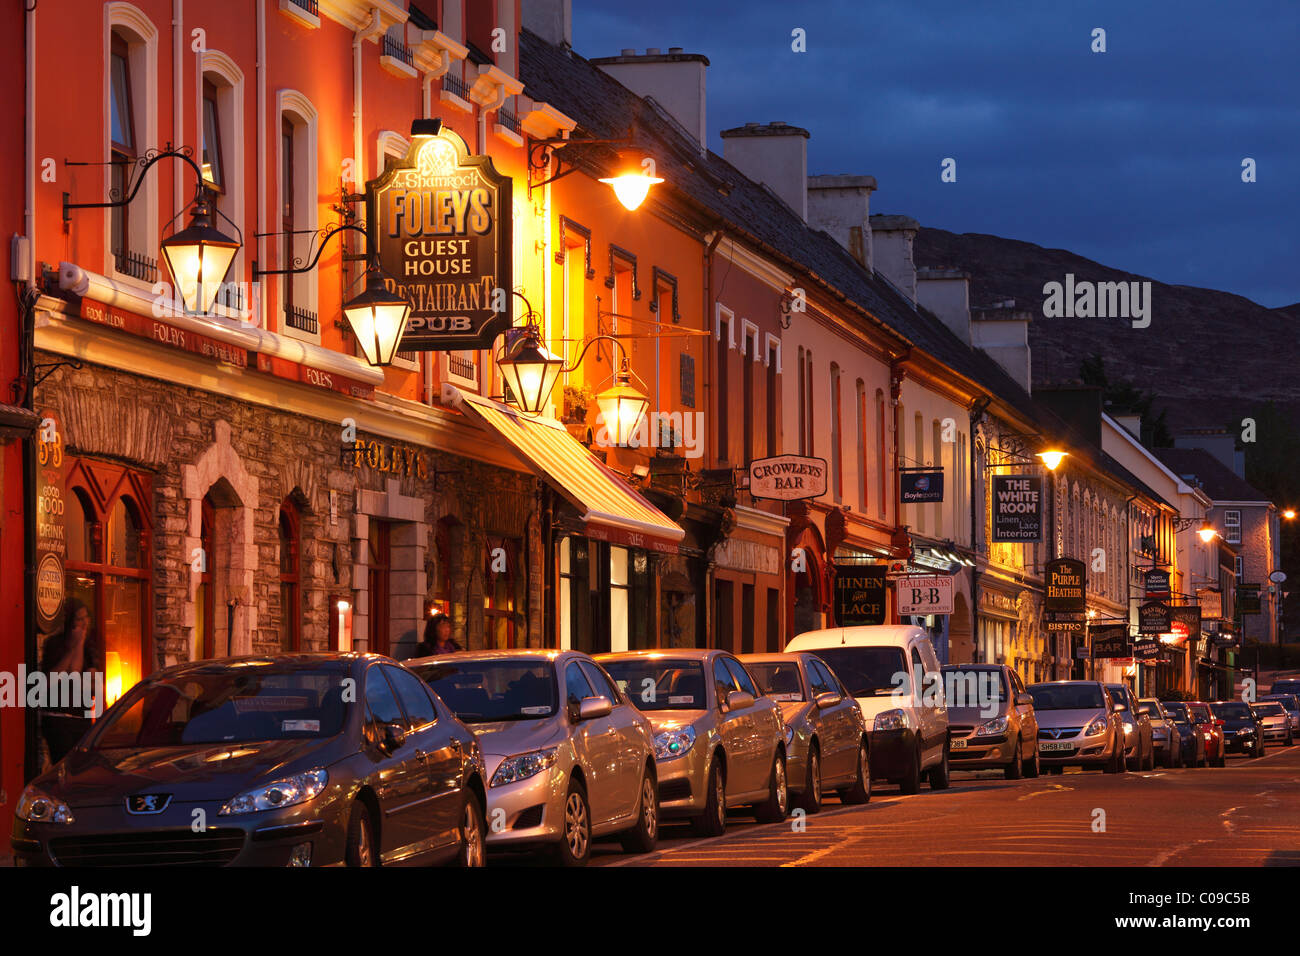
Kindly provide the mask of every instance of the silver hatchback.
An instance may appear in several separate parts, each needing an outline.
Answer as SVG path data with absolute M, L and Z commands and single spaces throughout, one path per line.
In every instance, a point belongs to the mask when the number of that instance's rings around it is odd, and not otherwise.
M 593 659 L 577 651 L 516 650 L 467 652 L 404 662 L 433 688 L 449 708 L 475 733 L 483 753 L 487 772 L 488 848 L 545 846 L 565 865 L 582 865 L 589 859 L 592 839 L 618 833 L 628 852 L 649 852 L 656 846 L 658 827 L 658 783 L 651 724 Z

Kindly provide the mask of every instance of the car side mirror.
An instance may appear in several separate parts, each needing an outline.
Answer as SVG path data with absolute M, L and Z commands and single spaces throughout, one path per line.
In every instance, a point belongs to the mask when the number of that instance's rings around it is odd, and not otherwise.
M 1215 718 L 1213 721 L 1213 724 L 1218 727 L 1224 727 L 1224 720 Z
M 597 696 L 582 699 L 579 704 L 578 711 L 578 721 L 584 721 L 607 716 L 612 712 L 613 703 L 608 696 Z
M 1139 716 L 1151 716 L 1152 712 L 1151 708 L 1148 705 L 1138 706 L 1138 712 L 1137 710 Z
M 1123 713 L 1126 709 L 1125 705 L 1121 704 L 1114 704 L 1112 709 L 1114 713 Z
M 404 744 L 406 737 L 406 730 L 402 725 L 396 722 L 391 722 L 383 725 L 383 736 L 381 744 L 382 748 L 390 754 L 399 749 Z
M 726 709 L 729 711 L 747 708 L 755 703 L 754 696 L 745 691 L 733 690 L 727 695 L 726 704 Z
M 1016 705 L 1022 705 L 1033 706 L 1033 699 L 1032 695 L 1026 692 L 1023 692 L 1016 695 Z
M 821 693 L 815 697 L 815 704 L 820 709 L 827 709 L 836 706 L 843 700 L 842 696 L 838 693 L 831 691 Z

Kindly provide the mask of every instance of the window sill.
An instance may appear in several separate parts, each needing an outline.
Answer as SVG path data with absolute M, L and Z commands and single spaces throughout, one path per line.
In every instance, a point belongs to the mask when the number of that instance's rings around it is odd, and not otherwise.
M 280 11 L 290 19 L 309 29 L 317 29 L 320 25 L 320 17 L 289 0 L 280 0 L 279 7 Z
M 381 55 L 380 60 L 381 67 L 394 76 L 406 79 L 415 78 L 417 74 L 416 68 L 397 57 L 389 55 Z
M 458 95 L 444 89 L 440 91 L 440 101 L 461 112 L 472 113 L 473 107 L 470 103 Z

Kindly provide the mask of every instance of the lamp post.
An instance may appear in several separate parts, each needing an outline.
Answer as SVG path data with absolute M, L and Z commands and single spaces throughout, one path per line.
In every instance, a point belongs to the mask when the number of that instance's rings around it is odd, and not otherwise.
M 535 140 L 530 144 L 528 160 L 530 174 L 529 191 L 552 183 L 577 170 L 576 160 L 580 160 L 595 149 L 620 147 L 613 174 L 598 180 L 613 189 L 620 203 L 629 211 L 635 211 L 647 196 L 651 186 L 665 181 L 654 173 L 654 160 L 641 151 L 631 147 L 632 133 L 630 128 L 626 137 L 615 139 L 552 138 Z M 531 173 L 547 170 L 554 161 L 557 172 L 538 182 L 531 182 Z M 561 168 L 566 161 L 569 166 Z M 558 151 L 563 147 L 563 155 Z

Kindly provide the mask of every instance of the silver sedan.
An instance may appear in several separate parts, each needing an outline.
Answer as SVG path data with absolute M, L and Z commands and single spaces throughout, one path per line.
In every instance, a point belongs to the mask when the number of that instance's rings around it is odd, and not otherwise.
M 404 662 L 422 677 L 477 737 L 487 766 L 488 849 L 548 847 L 563 865 L 586 864 L 593 839 L 618 833 L 628 852 L 650 852 L 656 846 L 659 816 L 657 771 L 651 725 L 596 662 L 581 652 L 519 650 L 467 652 Z

